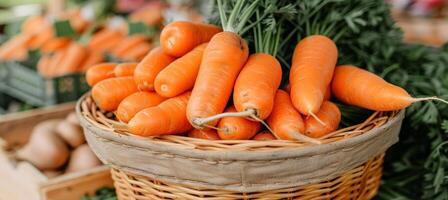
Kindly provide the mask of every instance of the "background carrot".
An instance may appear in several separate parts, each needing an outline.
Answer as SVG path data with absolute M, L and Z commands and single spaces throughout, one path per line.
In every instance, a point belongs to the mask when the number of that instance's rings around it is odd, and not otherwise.
M 248 47 L 246 42 L 238 34 L 231 32 L 222 32 L 215 35 L 211 40 L 204 51 L 203 57 L 199 71 L 187 109 L 187 117 L 192 124 L 197 127 L 201 127 L 205 124 L 216 125 L 216 120 L 204 123 L 202 118 L 210 117 L 220 113 L 224 110 L 231 93 L 238 74 L 246 61 L 248 57 Z
M 207 42 L 196 47 L 191 51 L 174 61 L 161 71 L 157 76 L 154 82 L 155 89 L 157 92 L 159 94 L 166 97 L 171 97 L 176 96 L 192 88 L 193 88 L 199 69 L 202 59 L 203 52 L 207 45 Z
M 305 122 L 306 129 L 305 134 L 310 137 L 316 138 L 321 137 L 336 130 L 338 128 L 341 118 L 341 114 L 339 108 L 333 103 L 328 101 L 324 101 L 320 109 L 316 114 L 317 117 L 325 123 L 325 126 L 320 123 L 314 118 L 307 118 Z
M 96 104 L 101 109 L 105 111 L 112 111 L 116 110 L 116 109 L 123 99 L 132 94 L 138 91 L 135 83 L 132 77 L 119 77 L 117 78 L 112 78 L 104 80 L 96 84 L 92 89 L 92 96 Z
M 223 140 L 247 140 L 251 138 L 259 131 L 261 127 L 259 122 L 253 121 L 240 117 L 224 117 L 219 121 L 218 126 L 218 131 L 219 137 Z M 226 109 L 226 112 L 236 112 L 236 110 L 234 106 L 230 106 L 230 107 Z
M 219 27 L 213 25 L 183 21 L 176 21 L 171 23 L 164 27 L 161 33 L 160 38 L 160 45 L 164 52 L 175 57 L 179 57 L 185 54 L 191 50 L 195 47 L 202 43 L 208 42 L 214 35 L 222 31 Z
M 102 53 L 100 52 L 89 49 L 87 54 L 88 54 L 84 61 L 82 63 L 80 69 L 80 71 L 84 71 L 88 70 L 88 69 L 96 64 L 100 63 L 104 61 L 104 57 Z
M 154 81 L 159 72 L 167 66 L 172 62 L 173 62 L 175 58 L 168 55 L 164 53 L 160 47 L 156 47 L 148 53 L 145 57 L 136 67 L 134 74 L 134 78 L 137 84 L 139 89 L 145 91 L 154 91 Z
M 127 37 L 122 40 L 112 49 L 111 49 L 110 53 L 115 56 L 120 58 L 128 51 L 134 48 L 138 45 L 145 42 L 146 38 L 142 35 L 134 35 L 130 37 Z
M 370 72 L 353 66 L 345 65 L 336 67 L 332 85 L 332 91 L 335 97 L 345 103 L 351 105 L 353 105 L 364 108 L 377 111 L 390 111 L 403 109 L 416 102 L 428 100 L 438 100 L 447 103 L 446 101 L 434 97 L 416 98 L 411 97 L 404 89 L 389 83 L 380 77 Z
M 114 77 L 114 75 L 113 71 L 115 67 L 118 64 L 112 63 L 100 63 L 89 68 L 86 73 L 86 80 L 89 85 L 89 86 L 93 86 L 97 84 L 99 82 L 103 80 L 108 79 Z
M 43 55 L 39 60 L 37 65 L 37 69 L 38 73 L 45 77 L 51 77 L 51 71 L 50 67 L 51 57 L 48 55 Z
M 204 139 L 211 140 L 220 140 L 219 136 L 216 130 L 212 129 L 193 129 L 188 133 L 188 137 Z
M 76 42 L 72 42 L 66 51 L 66 55 L 65 55 L 63 60 L 58 66 L 57 75 L 63 75 L 80 71 L 84 60 L 87 56 L 87 49 L 82 45 Z
M 120 77 L 133 76 L 134 72 L 135 69 L 138 63 L 123 63 L 116 65 L 114 69 L 114 74 L 116 77 Z
M 268 54 L 262 53 L 258 53 L 250 56 L 248 60 L 238 76 L 234 88 L 233 99 L 236 110 L 240 112 L 247 111 L 252 111 L 260 119 L 264 120 L 269 116 L 273 108 L 275 94 L 280 84 L 282 77 L 282 71 L 280 63 L 278 62 L 276 58 Z
M 34 34 L 28 43 L 28 47 L 32 49 L 40 48 L 42 46 L 47 42 L 54 38 L 53 28 L 49 25 L 46 26 L 42 27 L 41 27 L 39 32 Z
M 318 35 L 312 35 L 314 36 L 309 36 L 301 40 L 297 45 L 294 51 L 290 73 L 289 81 L 291 85 L 291 97 L 294 107 L 301 113 L 305 115 L 311 115 L 318 111 L 324 99 L 325 91 L 329 85 L 333 76 L 334 68 L 336 64 L 338 53 L 335 43 L 330 39 L 324 36 Z
M 31 38 L 31 36 L 26 34 L 20 34 L 12 38 L 0 46 L 0 59 L 6 60 L 10 60 L 15 59 L 22 57 L 23 56 L 17 56 L 17 51 L 23 51 L 23 49 L 27 50 L 26 46 L 28 42 Z
M 160 96 L 156 93 L 152 92 L 137 92 L 135 93 L 130 95 L 123 100 L 119 105 L 116 112 L 116 117 L 121 121 L 126 123 L 133 118 L 135 114 L 144 109 L 147 108 L 155 106 L 164 101 L 166 98 Z
M 89 41 L 88 46 L 88 48 L 93 49 L 99 51 L 104 51 L 109 50 L 111 49 L 121 41 L 124 37 L 124 36 L 120 31 L 112 29 L 103 29 L 93 35 Z
M 252 139 L 255 140 L 276 140 L 275 136 L 273 135 L 268 131 L 263 131 L 261 132 L 260 132 L 253 137 Z
M 190 96 L 190 91 L 181 95 L 167 100 L 154 107 L 147 108 L 139 112 L 134 116 L 128 125 L 130 129 L 131 133 L 142 136 L 152 136 L 168 134 L 174 134 L 186 132 L 192 128 L 187 119 L 185 114 L 186 110 L 187 103 Z
M 63 49 L 63 50 L 58 51 L 53 54 L 52 54 L 50 63 L 48 64 L 50 65 L 48 70 L 51 75 L 51 76 L 55 76 L 59 75 L 59 67 L 64 61 L 65 57 L 67 53 L 67 49 Z
M 304 135 L 305 131 L 305 125 L 303 120 L 300 114 L 294 107 L 291 102 L 290 97 L 286 92 L 282 90 L 278 90 L 275 97 L 275 101 L 273 110 L 270 116 L 268 117 L 267 122 L 270 127 L 273 131 L 274 135 L 280 139 L 287 140 L 297 140 L 305 142 L 320 143 L 319 141 L 308 137 Z
M 43 53 L 52 53 L 66 47 L 71 43 L 71 39 L 69 38 L 53 38 L 44 43 L 40 49 Z
M 138 61 L 142 60 L 145 55 L 152 49 L 152 45 L 146 42 L 145 42 L 137 45 L 124 53 L 120 58 L 124 59 L 122 60 L 133 61 Z

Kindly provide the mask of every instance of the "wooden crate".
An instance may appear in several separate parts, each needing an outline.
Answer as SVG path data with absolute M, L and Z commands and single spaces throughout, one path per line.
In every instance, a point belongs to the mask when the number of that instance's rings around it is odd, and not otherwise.
M 88 194 L 92 194 L 98 189 L 105 186 L 109 187 L 113 187 L 113 182 L 111 178 L 109 168 L 106 166 L 97 167 L 84 171 L 66 174 L 50 179 L 49 179 L 31 164 L 27 162 L 14 162 L 10 155 L 11 153 L 5 150 L 12 146 L 22 145 L 27 142 L 30 134 L 34 126 L 40 122 L 49 119 L 63 118 L 69 113 L 73 111 L 75 105 L 72 103 L 39 109 L 21 113 L 17 113 L 0 116 L 0 148 L 0 178 L 0 200 L 37 200 L 41 199 L 56 200 L 79 200 L 81 196 Z

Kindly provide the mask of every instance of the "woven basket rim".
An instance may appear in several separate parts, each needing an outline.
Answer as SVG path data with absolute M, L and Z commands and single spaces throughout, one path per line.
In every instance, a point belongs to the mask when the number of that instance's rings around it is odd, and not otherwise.
M 346 148 L 359 144 L 377 137 L 381 137 L 381 133 L 389 129 L 392 124 L 399 123 L 404 117 L 404 109 L 394 114 L 383 124 L 379 127 L 373 128 L 359 135 L 324 144 L 314 145 L 289 145 L 296 142 L 286 141 L 276 141 L 288 144 L 285 148 L 277 148 L 247 151 L 239 149 L 211 150 L 198 149 L 191 145 L 188 145 L 188 140 L 184 143 L 174 143 L 167 141 L 160 141 L 150 138 L 146 138 L 130 135 L 121 134 L 113 130 L 98 126 L 87 118 L 84 114 L 81 104 L 91 95 L 87 93 L 78 100 L 76 107 L 76 112 L 80 121 L 83 126 L 94 130 L 93 135 L 109 142 L 117 143 L 124 145 L 138 148 L 154 152 L 161 152 L 174 155 L 207 160 L 215 160 L 244 161 L 267 160 L 280 160 L 308 155 L 313 156 L 314 152 L 329 153 L 342 150 Z M 183 136 L 167 136 L 169 137 L 184 138 L 188 138 Z M 267 143 L 264 141 L 249 141 L 252 142 L 258 142 L 261 144 Z M 203 140 L 210 143 L 217 142 L 212 140 Z M 198 141 L 203 139 L 194 139 Z M 276 154 L 278 152 L 282 153 Z

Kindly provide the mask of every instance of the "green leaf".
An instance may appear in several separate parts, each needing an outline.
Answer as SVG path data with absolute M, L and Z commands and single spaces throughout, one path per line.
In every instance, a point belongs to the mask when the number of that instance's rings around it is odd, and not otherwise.
M 153 36 L 158 32 L 158 28 L 151 26 L 149 26 L 142 22 L 128 22 L 128 35 L 131 36 L 137 34 L 141 34 L 148 37 L 152 37 Z
M 74 30 L 70 24 L 71 23 L 67 20 L 62 20 L 58 21 L 55 21 L 53 25 L 56 33 L 57 38 L 58 37 L 66 37 L 75 38 L 78 36 L 76 32 Z

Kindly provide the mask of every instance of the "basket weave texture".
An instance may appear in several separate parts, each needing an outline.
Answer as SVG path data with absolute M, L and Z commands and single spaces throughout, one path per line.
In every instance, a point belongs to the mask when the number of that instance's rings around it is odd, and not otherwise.
M 173 135 L 145 138 L 132 135 L 127 130 L 126 125 L 115 120 L 112 113 L 101 112 L 88 94 L 78 101 L 77 112 L 89 144 L 100 159 L 113 168 L 113 175 L 120 199 L 147 199 L 168 198 L 193 199 L 197 198 L 220 199 L 280 199 L 284 198 L 317 199 L 368 199 L 375 194 L 379 183 L 384 152 L 392 145 L 398 141 L 398 135 L 405 112 L 375 112 L 364 122 L 358 125 L 341 129 L 320 139 L 323 144 L 316 145 L 293 141 L 276 140 L 272 141 L 212 141 Z

